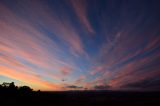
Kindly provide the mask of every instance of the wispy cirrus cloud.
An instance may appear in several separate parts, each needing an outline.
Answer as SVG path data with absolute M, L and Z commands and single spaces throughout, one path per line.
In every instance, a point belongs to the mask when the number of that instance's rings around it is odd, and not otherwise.
M 84 24 L 84 26 L 87 30 L 89 33 L 94 33 L 94 31 L 93 27 L 92 27 L 88 17 L 87 10 L 87 2 L 84 0 L 70 0 L 70 2 L 75 11 L 76 14 L 82 24 L 83 26 Z
M 93 1 L 93 2 L 85 0 L 70 0 L 52 1 L 48 0 L 44 1 L 39 1 L 23 0 L 14 2 L 5 0 L 0 1 L 0 75 L 15 79 L 30 84 L 35 88 L 38 86 L 45 90 L 59 90 L 80 89 L 84 89 L 79 87 L 83 86 L 88 89 L 111 89 L 115 90 L 120 89 L 143 89 L 144 86 L 149 89 L 156 89 L 159 79 L 160 72 L 159 71 L 160 46 L 159 27 L 160 23 L 159 22 L 158 7 L 155 2 L 147 4 L 146 1 L 140 5 L 138 1 L 129 1 L 127 5 L 123 0 L 119 3 L 112 1 Z M 149 5 L 151 11 L 148 11 L 148 4 Z M 93 37 L 88 37 L 88 35 L 94 35 Z M 149 84 L 145 83 L 149 80 Z M 33 81 L 33 84 L 29 83 Z
M 88 76 L 82 75 L 75 81 L 75 84 L 79 84 L 79 85 L 85 81 L 87 77 Z
M 0 62 L 2 66 L 1 67 L 1 75 L 7 76 L 12 78 L 26 82 L 32 82 L 41 86 L 45 87 L 45 86 L 49 87 L 48 89 L 60 90 L 60 88 L 59 84 L 56 84 L 57 81 L 63 78 L 64 75 L 68 75 L 71 71 L 71 70 L 75 68 L 74 64 L 70 63 L 72 62 L 65 59 L 61 60 L 64 54 L 64 49 L 62 48 L 52 40 L 49 37 L 45 36 L 45 33 L 38 29 L 35 24 L 23 19 L 15 14 L 15 13 L 8 8 L 4 6 L 1 6 L 1 14 L 3 14 L 3 16 L 0 20 L 0 26 L 1 30 L 0 31 L 1 35 L 0 42 Z M 74 50 L 78 52 L 79 48 L 76 45 L 76 42 L 72 38 L 67 38 L 67 37 L 63 39 L 67 39 L 70 44 L 76 46 L 73 50 L 74 52 Z M 45 77 L 53 80 L 46 81 Z M 30 80 L 27 79 L 30 77 Z M 75 42 L 75 44 L 72 43 Z M 77 35 L 72 35 L 75 36 Z M 29 81 L 32 80 L 34 81 Z M 54 81 L 55 83 L 52 82 Z
M 150 79 L 153 80 L 153 78 L 157 79 L 160 73 L 158 70 L 159 68 L 158 64 L 159 54 L 159 48 L 160 44 L 158 43 L 159 39 L 158 32 L 159 28 L 155 28 L 157 29 L 154 29 L 154 33 L 150 33 L 146 34 L 146 38 L 141 38 L 143 37 L 139 36 L 138 37 L 139 33 L 129 33 L 131 32 L 121 30 L 122 32 L 117 35 L 115 35 L 114 40 L 113 40 L 109 42 L 111 44 L 107 45 L 107 43 L 103 43 L 106 44 L 105 46 L 102 46 L 102 50 L 100 52 L 100 57 L 99 57 L 102 62 L 102 64 L 97 65 L 90 73 L 90 74 L 95 76 L 97 73 L 101 75 L 94 80 L 92 84 L 96 84 L 96 82 L 103 84 L 104 82 L 106 83 L 114 89 L 120 89 L 127 85 L 131 84 L 135 82 L 136 83 L 146 80 Z M 104 76 L 104 72 L 105 74 L 106 72 L 110 72 L 109 76 Z M 153 46 L 150 48 L 151 44 Z M 148 71 L 151 70 L 153 71 Z

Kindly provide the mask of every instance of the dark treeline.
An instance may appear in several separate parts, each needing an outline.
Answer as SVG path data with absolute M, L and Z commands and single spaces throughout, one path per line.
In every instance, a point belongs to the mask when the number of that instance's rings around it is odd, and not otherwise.
M 1 94 L 5 95 L 3 94 L 7 95 L 7 94 L 11 95 L 16 94 L 14 95 L 19 94 L 29 94 L 34 92 L 36 91 L 32 91 L 34 90 L 28 86 L 17 86 L 13 83 L 15 82 L 7 83 L 9 82 L 2 82 L 4 83 L 0 84 L 0 94 L 3 95 Z
M 160 92 L 143 92 L 117 91 L 71 91 L 67 91 L 55 92 L 57 91 L 51 92 L 46 92 L 34 91 L 28 86 L 19 86 L 19 87 L 14 84 L 14 82 L 8 83 L 4 82 L 4 83 L 0 85 L 0 106 L 160 106 Z

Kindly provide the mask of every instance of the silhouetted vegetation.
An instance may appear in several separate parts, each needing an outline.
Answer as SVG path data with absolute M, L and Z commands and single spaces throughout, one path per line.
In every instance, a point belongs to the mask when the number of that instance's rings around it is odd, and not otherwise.
M 21 86 L 19 87 L 14 84 L 14 82 L 9 83 L 5 82 L 2 83 L 4 84 L 0 84 L 0 93 L 3 94 L 4 93 L 5 94 L 9 94 L 7 93 L 11 94 L 24 93 L 29 93 L 33 92 L 33 88 L 32 90 L 29 86 Z
M 117 91 L 104 91 L 106 90 L 98 91 L 88 91 L 90 90 L 82 91 L 74 91 L 48 92 L 41 92 L 40 90 L 36 91 L 34 91 L 28 86 L 21 86 L 19 87 L 14 84 L 14 82 L 10 83 L 8 83 L 4 82 L 4 83 L 0 85 L 0 106 L 47 106 L 91 106 L 93 105 L 100 106 L 146 106 L 150 105 L 151 106 L 156 106 L 160 105 L 160 92 L 143 92 Z

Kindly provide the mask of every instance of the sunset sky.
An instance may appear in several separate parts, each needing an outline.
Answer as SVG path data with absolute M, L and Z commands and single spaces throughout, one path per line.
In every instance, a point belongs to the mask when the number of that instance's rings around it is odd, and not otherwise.
M 160 0 L 0 0 L 0 83 L 7 82 L 15 82 L 15 84 L 19 86 L 26 85 L 36 90 L 47 90 L 51 91 L 58 90 L 82 90 L 86 89 L 91 90 L 160 90 Z

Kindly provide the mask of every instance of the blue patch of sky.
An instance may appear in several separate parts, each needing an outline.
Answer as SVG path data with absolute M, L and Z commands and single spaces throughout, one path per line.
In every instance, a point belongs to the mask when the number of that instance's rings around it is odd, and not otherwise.
M 4 76 L 0 75 L 0 84 L 4 83 L 2 82 L 12 83 L 10 82 L 15 82 L 15 85 L 21 86 L 25 84 L 27 84 L 23 82 L 16 79 L 11 78 Z

